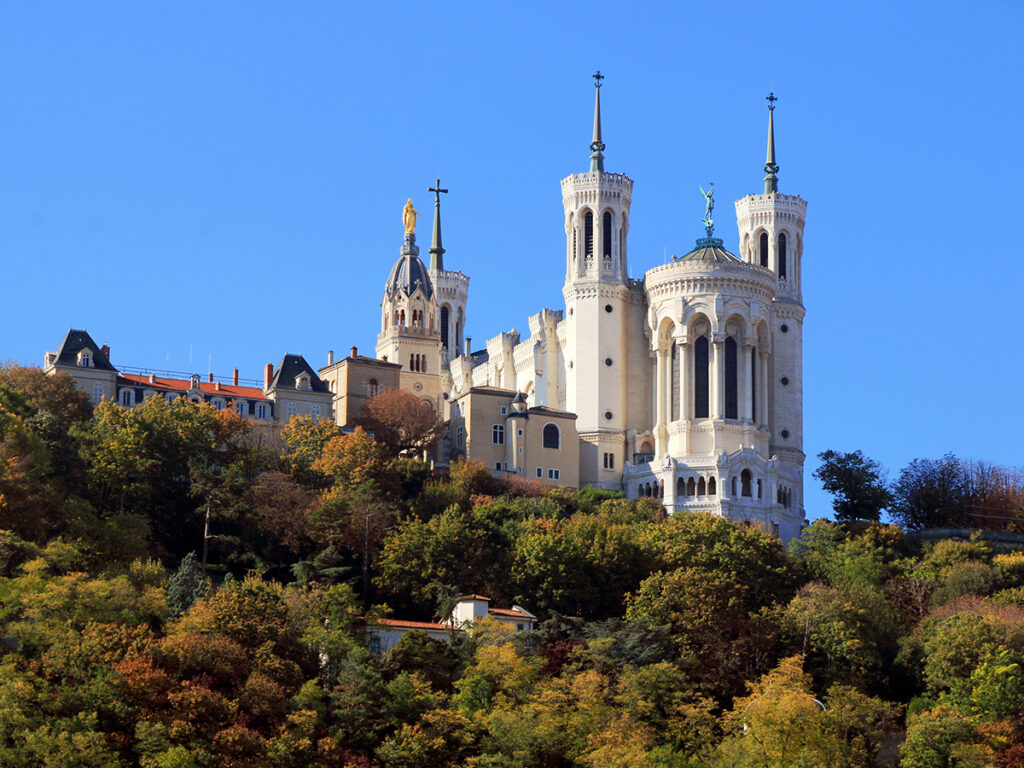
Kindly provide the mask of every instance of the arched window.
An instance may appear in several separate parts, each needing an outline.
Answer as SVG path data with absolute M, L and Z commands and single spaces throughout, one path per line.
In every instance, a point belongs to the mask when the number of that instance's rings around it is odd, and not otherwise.
M 504 445 L 504 426 L 500 424 L 496 424 L 492 426 L 492 443 L 498 445 Z
M 692 476 L 687 480 L 687 497 L 694 497 L 696 493 L 696 484 Z
M 716 479 L 712 476 L 708 481 L 708 495 L 712 496 L 716 495 L 717 487 Z
M 725 419 L 738 419 L 738 355 L 736 339 L 729 337 L 725 340 L 725 380 L 724 384 L 725 390 Z
M 409 368 L 412 372 L 416 370 L 416 354 L 410 354 Z
M 605 260 L 610 261 L 612 254 L 612 216 L 610 212 L 606 211 L 603 215 L 602 220 L 602 254 Z
M 427 355 L 421 355 L 421 366 L 420 368 L 421 372 L 427 372 Z
M 584 238 L 585 256 L 589 259 L 593 257 L 594 249 L 594 226 L 593 213 L 588 210 L 585 215 L 584 220 Z
M 557 425 L 549 423 L 544 426 L 542 436 L 542 443 L 544 448 L 560 449 L 560 431 Z
M 694 388 L 694 418 L 709 418 L 709 343 L 706 336 L 700 336 L 694 344 L 694 367 L 695 371 Z
M 377 379 L 371 378 L 367 383 L 367 396 L 372 397 L 376 396 L 379 392 L 379 384 Z
M 762 480 L 758 479 L 756 482 L 757 492 L 757 498 L 760 499 L 762 498 Z
M 677 479 L 676 488 L 676 495 L 681 496 L 685 495 L 685 480 L 681 477 Z
M 702 497 L 706 495 L 706 482 L 704 477 L 700 477 L 697 484 L 697 496 Z
M 736 498 L 737 494 L 737 479 L 734 475 L 731 478 L 731 496 Z
M 446 305 L 441 307 L 440 316 L 440 331 L 442 344 L 446 349 L 451 350 L 452 346 L 449 336 L 449 321 L 450 311 L 449 307 Z
M 573 264 L 575 264 L 577 260 L 578 252 L 578 244 L 577 231 L 575 222 L 571 222 L 572 234 L 572 256 Z
M 785 279 L 787 278 L 787 242 L 786 235 L 780 232 L 778 240 L 778 273 L 780 278 Z
M 399 325 L 404 326 L 406 325 L 406 318 L 405 311 L 403 308 L 399 313 Z
M 464 430 L 463 426 L 459 425 L 456 429 L 456 447 L 460 449 L 463 447 L 464 435 Z
M 768 269 L 769 263 L 768 247 L 769 243 L 768 236 L 766 232 L 761 232 L 759 243 L 760 266 Z
M 745 469 L 741 472 L 741 492 L 743 497 L 752 497 L 751 486 L 751 474 L 749 470 Z

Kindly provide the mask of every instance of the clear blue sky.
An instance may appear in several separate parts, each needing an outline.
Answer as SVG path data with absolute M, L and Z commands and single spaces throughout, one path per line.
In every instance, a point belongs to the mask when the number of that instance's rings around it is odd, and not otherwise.
M 562 306 L 564 242 L 559 180 L 587 167 L 594 69 L 602 69 L 606 168 L 635 178 L 630 253 L 632 276 L 692 247 L 704 209 L 697 185 L 716 182 L 718 232 L 735 251 L 737 237 L 731 201 L 761 188 L 768 90 L 779 95 L 776 125 L 781 190 L 809 200 L 804 259 L 806 507 L 810 518 L 829 512 L 828 501 L 811 477 L 819 450 L 863 450 L 895 471 L 911 459 L 950 452 L 1003 464 L 1023 464 L 1022 423 L 1021 243 L 1024 113 L 1021 99 L 1023 3 L 549 3 L 7 2 L 0 29 L 0 357 L 38 365 L 74 325 L 111 344 L 114 364 L 185 370 L 191 347 L 195 370 L 258 377 L 264 363 L 296 351 L 322 366 L 328 349 L 374 348 L 382 287 L 402 240 L 400 209 L 409 195 L 429 219 L 434 177 L 452 191 L 443 201 L 446 265 L 471 275 L 468 333 L 478 342 L 512 326 L 525 332 L 529 313 Z

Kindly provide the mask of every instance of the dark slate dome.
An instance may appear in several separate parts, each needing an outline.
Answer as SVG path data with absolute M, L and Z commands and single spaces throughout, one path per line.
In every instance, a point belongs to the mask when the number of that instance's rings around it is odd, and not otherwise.
M 399 293 L 409 296 L 420 286 L 428 299 L 433 296 L 433 289 L 427 268 L 418 256 L 414 254 L 406 253 L 401 256 L 394 266 L 387 281 L 385 291 L 389 297 Z
M 706 237 L 697 240 L 695 249 L 678 259 L 681 261 L 700 261 L 726 263 L 743 263 L 741 259 L 728 251 L 723 246 L 723 240 L 716 238 Z

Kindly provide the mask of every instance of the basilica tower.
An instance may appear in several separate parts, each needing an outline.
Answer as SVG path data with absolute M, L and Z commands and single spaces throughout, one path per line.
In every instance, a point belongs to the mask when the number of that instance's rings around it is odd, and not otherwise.
M 437 299 L 428 270 L 419 257 L 413 224 L 411 229 L 407 226 L 399 259 L 395 262 L 387 281 L 382 302 L 381 328 L 376 345 L 376 354 L 378 358 L 401 365 L 400 387 L 428 399 L 435 407 L 439 406 L 439 376 L 441 361 L 441 340 L 437 322 Z
M 629 280 L 627 267 L 629 215 L 633 181 L 624 174 L 606 172 L 604 166 L 600 96 L 602 75 L 594 74 L 596 86 L 593 131 L 589 172 L 570 175 L 561 181 L 566 233 L 566 272 L 563 293 L 566 302 L 563 365 L 565 381 L 565 409 L 578 414 L 577 428 L 580 438 L 580 483 L 619 488 L 629 434 L 634 422 L 643 422 L 642 412 L 650 394 L 640 381 L 631 382 L 629 373 L 650 368 L 643 336 L 643 295 L 637 281 Z
M 763 194 L 747 196 L 735 202 L 742 260 L 772 270 L 776 279 L 776 291 L 771 307 L 771 354 L 768 373 L 767 404 L 771 429 L 769 451 L 779 462 L 780 481 L 775 494 L 778 502 L 791 512 L 802 510 L 803 463 L 802 376 L 802 327 L 805 314 L 801 289 L 803 240 L 807 202 L 798 196 L 781 194 L 778 190 L 778 166 L 775 155 L 774 112 L 776 97 L 771 93 L 767 98 L 769 105 L 768 141 Z

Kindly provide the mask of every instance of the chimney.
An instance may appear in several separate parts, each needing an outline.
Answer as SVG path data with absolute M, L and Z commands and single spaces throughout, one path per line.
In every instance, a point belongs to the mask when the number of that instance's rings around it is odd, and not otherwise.
M 357 347 L 353 345 L 351 348 L 350 353 L 351 357 L 355 358 L 357 355 Z
M 384 362 L 388 362 L 388 357 L 387 355 L 383 355 L 382 357 L 382 361 Z
M 209 383 L 213 383 L 214 381 L 214 375 L 211 370 L 208 374 L 208 379 Z
M 101 347 L 101 351 L 105 358 L 109 361 L 110 355 L 110 349 L 109 345 L 105 343 Z
M 232 382 L 233 386 L 238 386 L 239 380 L 239 372 L 237 368 L 234 368 L 233 371 Z
M 215 383 L 215 389 L 216 391 L 220 391 L 221 389 L 221 384 L 219 381 Z
M 334 351 L 329 349 L 328 354 L 328 365 L 332 365 L 334 362 Z
M 267 363 L 265 367 L 264 378 L 264 389 L 266 390 L 270 388 L 271 383 L 273 376 L 273 366 L 271 363 Z
M 464 340 L 464 353 L 467 357 L 471 354 L 470 349 L 471 351 L 471 338 L 467 336 Z
M 151 372 L 149 376 L 149 382 L 152 383 L 156 383 L 156 381 L 155 372 Z

